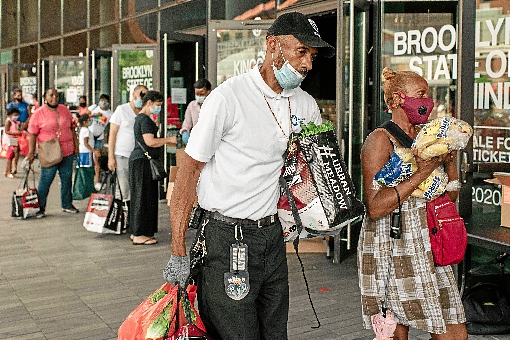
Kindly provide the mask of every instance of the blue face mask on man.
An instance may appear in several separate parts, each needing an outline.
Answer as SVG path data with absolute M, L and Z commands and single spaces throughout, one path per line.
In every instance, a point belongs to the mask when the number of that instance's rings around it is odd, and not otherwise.
M 140 109 L 143 107 L 143 102 L 141 98 L 138 98 L 134 100 L 133 103 L 135 107 L 135 108 Z
M 150 113 L 153 114 L 159 114 L 161 111 L 161 106 L 156 106 L 153 108 L 151 108 Z
M 272 66 L 275 76 L 280 86 L 284 89 L 293 89 L 299 87 L 305 78 L 302 74 L 295 70 L 285 58 L 281 49 L 280 43 L 278 42 L 280 48 L 280 52 L 284 61 L 284 63 L 280 69 L 278 70 L 274 64 L 274 61 Z

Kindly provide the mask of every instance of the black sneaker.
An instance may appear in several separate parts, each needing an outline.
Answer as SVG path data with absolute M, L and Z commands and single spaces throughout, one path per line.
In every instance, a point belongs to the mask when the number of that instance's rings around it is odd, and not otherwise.
M 67 213 L 71 213 L 75 214 L 80 212 L 79 211 L 76 207 L 72 206 L 68 208 L 62 208 L 62 211 Z
M 37 212 L 35 216 L 35 218 L 40 219 L 40 218 L 44 218 L 45 217 L 45 213 L 40 211 L 41 212 Z

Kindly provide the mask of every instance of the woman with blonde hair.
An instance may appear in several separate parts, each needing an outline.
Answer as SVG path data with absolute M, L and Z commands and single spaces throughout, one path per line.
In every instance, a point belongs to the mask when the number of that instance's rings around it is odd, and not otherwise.
M 410 195 L 438 166 L 443 166 L 450 182 L 459 179 L 454 159 L 456 155 L 455 151 L 426 160 L 420 159 L 413 150 L 418 168 L 411 176 L 391 187 L 373 187 L 373 179 L 390 158 L 394 149 L 403 147 L 386 129 L 378 128 L 367 137 L 362 149 L 361 159 L 362 163 L 364 196 L 367 212 L 358 243 L 358 262 L 359 284 L 361 290 L 362 312 L 365 329 L 371 327 L 371 316 L 381 312 L 384 300 L 385 307 L 394 313 L 397 324 L 393 340 L 408 340 L 409 327 L 429 332 L 434 340 L 458 340 L 467 339 L 464 310 L 451 266 L 434 266 L 427 223 L 426 200 Z M 428 96 L 429 88 L 425 79 L 414 72 L 408 71 L 396 72 L 387 67 L 383 71 L 384 82 L 383 87 L 385 101 L 392 114 L 391 120 L 413 140 L 418 132 L 417 125 L 426 123 L 434 104 Z M 390 237 L 391 216 L 394 211 L 398 211 L 399 201 L 401 205 L 401 231 L 400 240 Z M 454 202 L 458 196 L 458 188 L 446 192 Z

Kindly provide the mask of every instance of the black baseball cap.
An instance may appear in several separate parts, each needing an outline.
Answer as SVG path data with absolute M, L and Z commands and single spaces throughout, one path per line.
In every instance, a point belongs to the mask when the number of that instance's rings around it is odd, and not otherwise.
M 309 46 L 314 47 L 319 49 L 319 53 L 329 58 L 335 55 L 335 48 L 321 38 L 317 25 L 313 20 L 306 17 L 301 13 L 297 12 L 289 12 L 291 13 L 286 13 L 278 17 L 273 23 L 267 32 L 267 36 L 292 35 L 301 42 Z

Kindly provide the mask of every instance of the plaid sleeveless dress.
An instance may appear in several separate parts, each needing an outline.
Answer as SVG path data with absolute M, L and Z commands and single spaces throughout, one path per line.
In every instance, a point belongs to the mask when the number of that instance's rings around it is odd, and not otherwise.
M 402 203 L 402 237 L 397 240 L 389 237 L 391 214 L 372 221 L 366 216 L 362 227 L 358 244 L 357 257 L 359 284 L 361 291 L 362 315 L 365 329 L 371 329 L 370 317 L 380 311 L 383 303 L 386 299 L 385 306 L 394 313 L 396 321 L 400 324 L 431 333 L 441 334 L 446 332 L 446 324 L 457 324 L 465 322 L 464 311 L 457 285 L 451 266 L 434 266 L 427 223 L 426 200 L 411 196 Z

